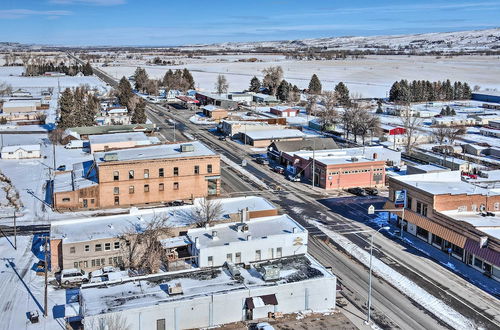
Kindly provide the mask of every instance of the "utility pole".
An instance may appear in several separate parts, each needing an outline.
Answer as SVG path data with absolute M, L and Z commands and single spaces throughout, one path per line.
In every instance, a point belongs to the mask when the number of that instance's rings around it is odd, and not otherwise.
M 48 315 L 48 262 L 47 253 L 48 251 L 47 246 L 48 236 L 45 236 L 44 253 L 44 263 L 45 261 L 44 270 L 44 285 L 45 283 L 44 292 L 44 316 L 47 317 Z
M 313 139 L 313 151 L 312 168 L 312 186 L 314 189 L 315 183 L 315 139 Z
M 14 247 L 16 251 L 17 249 L 17 233 L 16 216 L 16 212 L 14 209 L 13 221 L 14 219 Z
M 177 121 L 173 120 L 173 142 L 176 142 L 175 128 L 176 122 Z

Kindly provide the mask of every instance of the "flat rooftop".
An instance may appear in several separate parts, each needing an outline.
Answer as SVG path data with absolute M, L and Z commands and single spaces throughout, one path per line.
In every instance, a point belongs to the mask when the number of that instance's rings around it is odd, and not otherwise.
M 278 259 L 279 260 L 253 263 L 250 269 L 238 267 L 243 281 L 235 280 L 226 268 L 221 267 L 204 270 L 194 270 L 161 275 L 152 275 L 132 278 L 121 281 L 107 281 L 105 285 L 97 285 L 93 284 L 83 285 L 81 289 L 81 303 L 86 316 L 115 312 L 147 307 L 172 301 L 189 300 L 208 296 L 226 294 L 230 292 L 243 291 L 250 293 L 270 285 L 291 283 L 309 280 L 317 278 L 333 278 L 335 277 L 315 260 L 307 255 L 299 255 L 291 257 Z M 280 278 L 275 282 L 268 282 L 264 281 L 260 272 L 261 266 L 278 265 L 280 269 Z M 181 284 L 182 294 L 168 295 L 168 287 L 177 285 Z
M 131 141 L 144 141 L 149 139 L 144 132 L 129 132 L 127 133 L 122 133 L 106 134 L 89 136 L 89 140 L 91 144 L 111 143 Z
M 451 211 L 445 211 L 441 212 L 441 213 L 450 217 L 457 221 L 467 222 L 478 230 L 498 239 L 500 239 L 500 212 L 490 212 L 495 216 L 484 216 L 480 213 L 476 212 L 459 212 L 456 210 Z
M 248 230 L 244 231 L 238 230 L 238 225 L 244 225 L 241 223 L 228 223 L 218 224 L 207 229 L 204 228 L 190 229 L 187 235 L 193 243 L 197 238 L 201 248 L 221 246 L 236 242 L 246 241 L 248 235 L 252 236 L 252 240 L 265 239 L 271 236 L 286 235 L 294 233 L 307 233 L 306 229 L 299 224 L 287 215 L 278 215 L 253 219 L 243 224 L 248 226 Z M 215 230 L 217 233 L 215 240 L 212 235 Z
M 110 152 L 98 152 L 93 155 L 95 160 L 99 165 L 100 163 L 115 162 L 113 161 L 105 161 L 103 157 L 107 154 L 115 154 L 117 158 L 117 161 L 128 161 L 151 160 L 156 159 L 177 158 L 194 157 L 213 156 L 218 155 L 202 143 L 198 141 L 191 141 L 191 142 L 172 144 L 165 144 L 145 147 L 137 148 L 132 148 L 112 151 Z M 181 151 L 181 145 L 191 145 L 195 149 L 192 151 Z
M 254 131 L 246 132 L 246 135 L 250 138 L 254 140 L 263 140 L 281 138 L 305 138 L 307 135 L 300 131 L 295 129 L 269 129 L 271 130 L 266 130 Z
M 462 180 L 460 171 L 444 171 L 442 172 L 416 174 L 397 177 L 393 178 L 396 180 L 412 186 L 423 191 L 436 195 L 443 195 L 447 194 L 456 195 L 462 194 L 473 195 L 498 195 L 499 193 L 490 189 L 486 189 Z
M 175 227 L 180 227 L 192 224 L 192 220 L 191 213 L 199 203 L 199 200 L 195 200 L 194 205 L 189 205 L 139 210 L 132 208 L 129 214 L 123 214 L 90 218 L 70 219 L 71 220 L 52 221 L 51 226 L 51 239 L 62 239 L 64 243 L 82 242 L 97 239 L 114 238 L 133 228 L 139 232 L 148 226 L 146 225 L 155 217 L 168 217 L 168 224 Z M 277 208 L 265 198 L 254 196 L 247 196 L 241 197 L 217 199 L 222 206 L 223 210 L 220 220 L 230 220 L 230 214 L 235 214 L 246 208 L 250 211 L 254 211 L 273 210 Z

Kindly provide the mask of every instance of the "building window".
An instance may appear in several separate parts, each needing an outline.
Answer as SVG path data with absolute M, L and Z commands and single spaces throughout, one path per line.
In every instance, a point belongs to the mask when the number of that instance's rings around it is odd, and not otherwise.
M 62 201 L 65 202 L 70 202 L 70 198 L 63 198 Z
M 261 250 L 256 250 L 255 253 L 255 261 L 260 261 L 261 259 Z
M 129 194 L 134 194 L 135 190 L 134 186 L 129 186 Z
M 111 243 L 105 243 L 105 245 L 104 246 L 106 251 L 112 250 L 111 249 Z
M 114 199 L 114 205 L 119 205 L 119 196 L 115 196 Z
M 495 211 L 499 211 L 500 209 L 500 203 L 499 202 L 495 202 L 497 203 L 494 203 L 494 209 Z
M 118 195 L 119 193 L 119 187 L 114 187 L 113 190 L 114 195 Z
M 159 185 L 159 191 L 164 191 L 164 185 L 165 184 L 161 183 Z
M 232 263 L 232 258 L 233 260 L 232 255 L 232 253 L 230 253 L 226 255 L 226 262 L 231 263 Z
M 166 328 L 166 324 L 165 319 L 158 319 L 156 322 L 156 330 L 165 330 Z
M 149 169 L 144 169 L 144 179 L 148 179 L 149 177 Z
M 88 261 L 84 261 L 84 267 L 87 268 L 88 266 Z
M 282 256 L 282 249 L 283 248 L 279 247 L 277 248 L 276 249 L 276 258 L 281 258 Z
M 76 252 L 76 248 L 73 246 L 71 247 L 70 248 L 70 253 L 74 254 Z
M 163 168 L 159 168 L 159 177 L 164 177 L 164 169 Z
M 235 255 L 235 263 L 241 263 L 241 252 L 236 252 Z
M 146 184 L 144 186 L 144 192 L 149 192 L 149 186 L 150 185 Z
M 134 170 L 129 170 L 129 179 L 134 179 Z
M 417 200 L 416 208 L 416 212 L 424 216 L 427 216 L 427 204 L 422 203 L 418 201 Z
M 406 207 L 411 210 L 412 208 L 412 198 L 409 196 L 407 196 L 407 203 Z
M 471 207 L 472 212 L 477 212 L 477 205 L 473 204 Z
M 474 266 L 480 269 L 484 268 L 483 267 L 483 261 L 477 257 L 475 255 L 474 257 Z
M 174 182 L 173 185 L 173 190 L 178 190 L 179 188 L 179 183 L 178 182 Z
M 74 268 L 78 268 L 78 262 L 74 262 Z
M 269 248 L 268 251 L 268 259 L 274 259 L 274 250 L 273 248 Z
M 199 174 L 199 166 L 197 165 L 195 166 L 194 167 L 194 174 Z
M 179 171 L 178 167 L 174 167 L 173 170 L 173 174 L 174 176 L 178 176 L 179 175 Z
M 95 251 L 98 252 L 102 251 L 102 244 L 96 244 L 95 247 Z
M 208 266 L 211 267 L 213 266 L 213 256 L 208 256 L 207 262 L 208 260 Z
M 115 181 L 119 181 L 119 171 L 114 171 L 113 174 L 113 180 Z
M 92 205 L 93 204 L 95 203 L 95 199 L 91 199 L 90 201 Z
M 91 251 L 90 250 L 90 245 L 85 245 L 84 247 L 84 251 L 87 252 Z
M 213 165 L 209 164 L 207 166 L 207 173 L 212 173 L 212 166 Z
M 121 242 L 117 241 L 115 242 L 114 243 L 114 248 L 115 250 L 120 248 L 120 243 Z
M 417 225 L 417 229 L 416 232 L 417 236 L 426 240 L 427 242 L 428 238 L 428 231 L 418 226 Z

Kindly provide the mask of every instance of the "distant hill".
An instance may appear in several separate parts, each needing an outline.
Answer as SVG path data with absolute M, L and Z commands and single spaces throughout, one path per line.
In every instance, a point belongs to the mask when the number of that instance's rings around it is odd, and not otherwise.
M 450 52 L 450 53 L 461 52 L 500 51 L 500 28 L 493 29 L 468 31 L 430 33 L 422 34 L 400 35 L 376 36 L 362 37 L 352 36 L 319 38 L 296 40 L 270 41 L 256 42 L 232 42 L 211 44 L 184 46 L 178 48 L 187 49 L 249 51 L 263 49 L 297 50 L 307 48 L 318 48 L 330 50 L 345 50 L 401 52 L 409 53 L 414 52 L 420 53 L 425 52 Z

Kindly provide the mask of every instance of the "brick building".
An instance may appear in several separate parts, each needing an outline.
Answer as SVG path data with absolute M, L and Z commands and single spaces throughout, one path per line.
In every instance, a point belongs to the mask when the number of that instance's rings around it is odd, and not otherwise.
M 176 200 L 186 200 L 198 197 L 218 195 L 220 187 L 220 157 L 200 142 L 196 141 L 191 143 L 175 144 L 168 144 L 95 153 L 93 161 L 75 164 L 72 171 L 62 173 L 55 176 L 54 183 L 54 207 L 59 210 L 80 209 L 94 209 L 160 203 Z
M 395 192 L 405 190 L 407 195 L 403 226 L 404 231 L 418 237 L 437 248 L 446 252 L 486 275 L 500 281 L 500 224 L 497 219 L 500 214 L 500 192 L 494 189 L 488 189 L 472 183 L 463 181 L 459 171 L 418 174 L 388 178 L 390 202 L 386 203 L 386 208 L 394 209 Z M 401 222 L 402 212 L 392 212 L 398 214 L 398 226 Z

